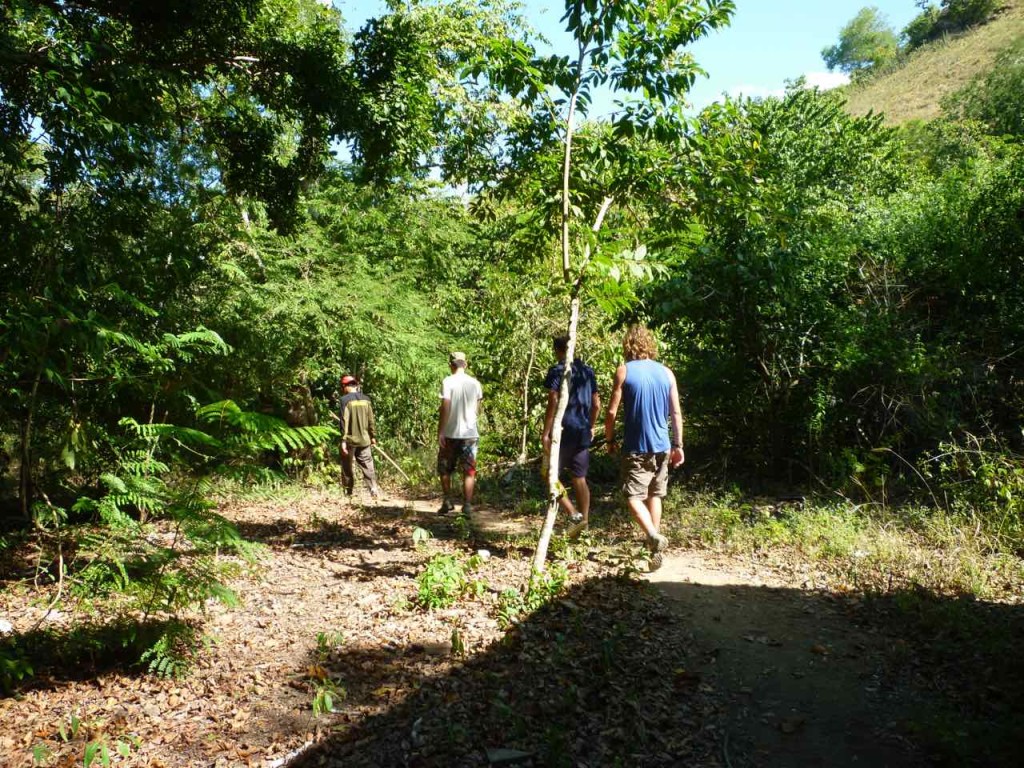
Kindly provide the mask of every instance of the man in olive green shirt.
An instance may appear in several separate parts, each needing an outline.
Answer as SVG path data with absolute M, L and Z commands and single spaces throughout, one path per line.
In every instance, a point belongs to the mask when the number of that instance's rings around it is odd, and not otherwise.
M 340 418 L 342 430 L 341 461 L 343 480 L 346 495 L 351 496 L 354 488 L 353 458 L 359 467 L 372 498 L 377 501 L 379 494 L 371 448 L 375 443 L 375 420 L 371 403 L 368 397 L 359 390 L 357 378 L 346 374 L 341 380 L 343 395 L 340 405 Z

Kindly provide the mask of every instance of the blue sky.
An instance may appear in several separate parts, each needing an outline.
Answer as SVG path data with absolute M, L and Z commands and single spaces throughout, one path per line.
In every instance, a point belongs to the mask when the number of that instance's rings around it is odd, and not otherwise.
M 913 0 L 736 0 L 737 7 L 730 26 L 695 44 L 691 49 L 698 62 L 708 73 L 709 77 L 699 79 L 690 95 L 690 100 L 697 109 L 716 99 L 723 93 L 763 96 L 781 92 L 786 80 L 805 75 L 812 84 L 829 87 L 842 81 L 828 72 L 821 59 L 821 49 L 838 41 L 839 30 L 865 6 L 876 6 L 897 33 L 919 12 Z M 524 14 L 536 30 L 548 38 L 559 52 L 570 53 L 569 39 L 559 24 L 564 4 L 548 0 L 524 0 Z M 368 18 L 382 13 L 386 6 L 379 0 L 333 0 L 333 4 L 341 10 L 350 29 L 355 30 Z M 594 117 L 611 106 L 601 99 L 590 114 Z

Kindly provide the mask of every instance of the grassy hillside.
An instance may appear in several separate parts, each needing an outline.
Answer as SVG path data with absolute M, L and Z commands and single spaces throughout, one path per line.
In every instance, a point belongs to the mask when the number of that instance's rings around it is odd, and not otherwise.
M 929 119 L 940 115 L 940 101 L 948 94 L 962 87 L 978 74 L 989 70 L 997 53 L 1018 38 L 1024 36 L 1024 0 L 1006 0 L 1004 8 L 991 22 L 957 37 L 928 44 L 910 54 L 902 64 L 863 82 L 847 87 L 848 109 L 857 116 L 872 111 L 885 114 L 886 123 L 895 124 L 914 119 Z

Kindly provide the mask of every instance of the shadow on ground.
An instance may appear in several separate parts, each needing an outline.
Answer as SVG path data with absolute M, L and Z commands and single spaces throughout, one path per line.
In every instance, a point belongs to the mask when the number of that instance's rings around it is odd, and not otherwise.
M 668 582 L 656 587 L 643 581 L 608 576 L 579 584 L 511 630 L 505 639 L 458 662 L 442 647 L 342 648 L 328 661 L 328 670 L 348 690 L 342 713 L 329 716 L 333 735 L 288 763 L 289 768 L 321 766 L 486 766 L 490 760 L 537 766 L 721 766 L 725 768 L 837 766 L 1016 766 L 1021 748 L 1024 680 L 1019 643 L 1024 634 L 1024 608 L 939 599 L 929 595 L 899 593 L 855 603 L 794 589 Z
M 7 636 L 0 640 L 0 667 L 9 664 L 27 664 L 34 674 L 24 680 L 8 679 L 7 668 L 0 668 L 0 697 L 6 685 L 10 693 L 30 689 L 48 689 L 73 681 L 96 679 L 110 672 L 142 676 L 148 672 L 147 665 L 140 662 L 140 658 L 163 634 L 184 625 L 172 621 L 152 620 L 141 622 L 120 620 L 103 623 L 84 622 L 68 627 L 60 625 L 45 626 L 31 631 Z
M 609 577 L 586 582 L 534 613 L 503 639 L 460 663 L 421 645 L 390 650 L 343 648 L 330 660 L 329 669 L 349 691 L 344 707 L 352 714 L 367 706 L 381 709 L 367 717 L 339 716 L 339 732 L 289 763 L 290 768 L 320 766 L 456 766 L 487 765 L 485 749 L 516 749 L 533 754 L 537 765 L 655 765 L 708 764 L 717 749 L 714 706 L 698 691 L 699 680 L 688 672 L 693 646 L 686 627 L 667 609 L 657 589 L 641 581 Z M 411 656 L 423 656 L 422 663 L 411 668 L 404 662 Z
M 281 518 L 272 521 L 248 522 L 236 522 L 235 526 L 243 538 L 274 547 L 328 547 L 350 549 L 385 549 L 395 547 L 394 542 L 384 538 L 376 538 L 353 530 L 348 526 L 328 520 L 319 521 L 314 527 L 294 519 Z

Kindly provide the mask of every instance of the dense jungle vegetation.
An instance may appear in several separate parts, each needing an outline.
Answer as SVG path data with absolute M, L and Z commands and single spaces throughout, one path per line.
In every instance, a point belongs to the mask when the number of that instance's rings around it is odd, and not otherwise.
M 438 387 L 450 348 L 465 349 L 486 396 L 483 466 L 537 455 L 550 336 L 566 330 L 570 292 L 583 300 L 577 351 L 609 386 L 622 326 L 640 320 L 654 328 L 683 388 L 689 472 L 708 486 L 834 492 L 865 502 L 913 501 L 987 529 L 1004 552 L 1024 552 L 1024 150 L 1021 113 L 1024 67 L 1019 45 L 948 103 L 939 119 L 887 128 L 879 116 L 851 117 L 841 95 L 792 84 L 784 98 L 726 100 L 692 115 L 682 101 L 698 64 L 671 52 L 729 20 L 730 0 L 667 3 L 659 12 L 635 4 L 567 0 L 567 24 L 584 38 L 607 21 L 604 59 L 542 54 L 513 4 L 450 0 L 390 4 L 390 12 L 353 31 L 338 11 L 313 0 L 171 0 L 161 3 L 9 0 L 0 7 L 0 486 L 4 520 L 0 548 L 36 536 L 44 576 L 80 594 L 121 593 L 125 610 L 161 616 L 213 596 L 230 599 L 217 553 L 249 546 L 210 503 L 213 485 L 225 479 L 253 483 L 290 473 L 315 483 L 333 483 L 339 375 L 354 371 L 374 401 L 384 445 L 409 473 L 430 474 Z M 586 119 L 594 88 L 611 83 L 638 95 L 607 121 Z M 561 215 L 567 95 L 579 92 L 568 217 Z M 571 224 L 571 280 L 564 280 L 559 238 L 563 220 Z M 3 684 L 25 673 L 14 658 L 0 657 Z M 177 537 L 151 535 L 154 521 L 167 521 Z M 600 230 L 591 231 L 605 198 L 612 198 Z

